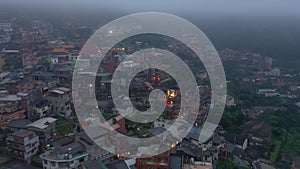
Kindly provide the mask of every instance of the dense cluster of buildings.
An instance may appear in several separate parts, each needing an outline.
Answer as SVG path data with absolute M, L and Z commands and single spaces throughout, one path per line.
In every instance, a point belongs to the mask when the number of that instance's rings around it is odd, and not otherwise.
M 123 154 L 113 154 L 98 145 L 110 147 L 112 140 L 117 149 L 127 149 L 121 143 L 128 140 L 120 140 L 112 134 L 111 130 L 133 137 L 151 137 L 165 132 L 172 124 L 169 120 L 180 119 L 180 89 L 174 80 L 161 70 L 146 70 L 139 73 L 132 81 L 128 95 L 119 97 L 125 100 L 131 100 L 136 107 L 146 111 L 150 106 L 149 95 L 150 89 L 159 88 L 166 93 L 166 110 L 159 118 L 148 125 L 133 124 L 120 115 L 113 102 L 111 91 L 112 78 L 115 71 L 119 71 L 120 75 L 128 73 L 122 70 L 134 70 L 142 65 L 129 59 L 122 64 L 120 69 L 116 69 L 122 60 L 130 58 L 132 53 L 140 49 L 154 47 L 150 44 L 140 41 L 135 41 L 129 44 L 121 44 L 111 49 L 103 60 L 97 73 L 92 73 L 90 69 L 95 65 L 95 58 L 102 50 L 89 45 L 85 50 L 88 54 L 79 52 L 92 30 L 85 26 L 67 22 L 63 26 L 65 30 L 72 32 L 68 37 L 65 32 L 46 21 L 40 20 L 32 20 L 26 28 L 14 22 L 4 22 L 0 21 L 0 141 L 5 147 L 6 151 L 0 152 L 0 156 L 9 156 L 13 158 L 44 169 L 157 169 L 215 169 L 219 160 L 230 161 L 239 167 L 272 168 L 273 161 L 266 160 L 265 155 L 257 151 L 257 147 L 272 142 L 272 128 L 269 123 L 252 120 L 265 111 L 281 109 L 280 107 L 253 107 L 241 110 L 242 114 L 251 120 L 239 127 L 239 132 L 227 132 L 219 125 L 214 134 L 204 142 L 198 140 L 202 127 L 211 106 L 211 89 L 207 83 L 208 73 L 201 67 L 193 62 L 192 58 L 198 58 L 191 54 L 177 42 L 170 42 L 168 49 L 191 56 L 184 59 L 185 63 L 190 63 L 199 81 L 198 91 L 201 96 L 199 110 L 190 110 L 198 114 L 193 127 L 184 139 L 171 145 L 170 150 L 159 155 L 145 158 L 130 158 L 130 151 Z M 285 74 L 278 68 L 274 67 L 272 58 L 248 52 L 240 52 L 228 49 L 220 52 L 221 59 L 225 62 L 233 62 L 241 68 L 241 76 L 235 78 L 241 83 L 262 84 L 270 81 L 272 88 L 258 88 L 254 94 L 268 98 L 279 97 L 295 99 L 294 94 L 300 91 L 294 74 Z M 100 109 L 109 126 L 100 124 L 99 117 L 87 111 L 83 113 L 83 119 L 77 119 L 73 106 L 79 106 L 83 103 L 89 105 L 89 100 L 79 100 L 77 96 L 87 97 L 94 88 L 98 105 L 92 109 Z M 80 83 L 82 91 L 72 91 L 72 76 L 75 63 L 80 65 L 81 70 L 75 72 L 79 78 L 85 76 L 95 76 L 97 83 L 86 81 Z M 227 108 L 233 108 L 239 105 L 239 100 L 231 93 L 224 98 Z M 296 169 L 299 165 L 299 158 L 286 155 L 283 161 Z M 117 82 L 121 86 L 132 79 L 119 78 Z M 108 31 L 110 36 L 123 33 L 113 30 Z M 129 108 L 123 111 L 130 113 L 133 111 Z M 94 137 L 90 137 L 84 131 L 88 131 Z M 199 43 L 194 38 L 190 43 Z M 129 147 L 136 143 L 128 143 Z M 138 29 L 138 25 L 131 26 Z M 284 91 L 287 87 L 289 92 Z

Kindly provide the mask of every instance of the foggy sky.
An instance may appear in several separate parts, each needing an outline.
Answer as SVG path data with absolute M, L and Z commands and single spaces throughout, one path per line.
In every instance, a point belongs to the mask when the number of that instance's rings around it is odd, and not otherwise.
M 0 6 L 5 5 L 20 7 L 25 6 L 33 8 L 47 7 L 51 8 L 52 7 L 56 8 L 69 10 L 76 9 L 86 10 L 97 9 L 104 9 L 102 8 L 121 10 L 129 13 L 136 12 L 143 12 L 147 11 L 156 12 L 183 13 L 192 13 L 190 14 L 204 13 L 212 15 L 219 14 L 254 15 L 287 15 L 300 16 L 300 9 L 299 11 L 300 4 L 300 0 L 0 0 Z

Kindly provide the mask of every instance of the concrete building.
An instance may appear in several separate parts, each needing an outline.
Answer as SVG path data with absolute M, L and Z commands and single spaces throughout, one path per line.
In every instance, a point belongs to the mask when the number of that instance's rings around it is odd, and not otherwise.
M 79 142 L 85 145 L 85 149 L 89 154 L 89 160 L 99 160 L 103 162 L 104 164 L 108 164 L 115 160 L 115 154 L 113 154 L 103 149 L 94 143 L 85 132 L 78 132 L 80 133 L 76 133 L 75 139 Z
M 23 67 L 23 62 L 21 54 L 19 50 L 5 50 L 5 49 L 1 51 L 1 58 L 5 60 L 5 64 L 2 67 L 3 70 L 13 70 L 11 71 L 18 69 L 22 69 Z
M 184 164 L 183 169 L 213 169 L 213 164 L 211 162 L 207 162 L 195 161 L 194 163 L 188 164 Z
M 20 97 L 22 99 L 22 103 L 27 113 L 26 116 L 29 118 L 34 119 L 35 114 L 35 110 L 36 104 L 42 100 L 43 96 L 43 89 L 42 82 L 40 81 L 34 81 L 30 80 L 22 83 L 16 86 L 16 90 L 18 97 Z
M 279 94 L 276 89 L 259 89 L 257 92 L 258 95 L 264 95 L 265 97 L 269 97 L 280 96 L 280 92 Z
M 165 169 L 169 169 L 169 153 L 165 153 L 163 154 L 157 155 L 152 157 L 142 158 L 137 158 L 136 161 L 136 165 L 137 169 L 143 169 L 156 168 Z
M 63 117 L 68 118 L 72 117 L 71 116 L 72 111 L 71 106 L 71 90 L 67 88 L 61 87 L 60 87 L 49 91 L 46 97 L 50 105 L 50 113 Z
M 23 107 L 16 103 L 17 104 L 0 104 L 0 129 L 7 129 L 10 122 L 14 120 L 24 119 L 25 117 L 25 111 Z
M 40 102 L 36 104 L 35 109 L 35 113 L 34 117 L 35 116 L 38 118 L 42 118 L 48 115 L 49 113 L 49 104 L 47 100 L 44 100 L 40 101 Z
M 12 94 L 9 94 L 7 90 L 1 90 L 0 93 L 0 104 L 8 104 L 6 103 L 15 104 L 20 103 L 22 99 L 18 96 L 16 94 L 10 95 Z
M 14 133 L 13 133 L 11 137 L 7 138 L 8 152 L 10 155 L 16 158 L 30 162 L 32 157 L 37 154 L 39 145 L 39 140 L 38 136 L 36 136 L 34 132 L 22 129 L 18 131 Z
M 56 119 L 51 117 L 47 117 L 40 119 L 32 123 L 27 125 L 27 129 L 34 132 L 39 136 L 41 145 L 43 146 L 44 145 L 53 138 L 53 137 L 55 133 L 55 125 Z
M 11 36 L 7 34 L 0 34 L 0 44 L 7 43 L 11 41 Z
M 42 160 L 43 169 L 78 169 L 80 165 L 88 160 L 89 153 L 85 151 L 85 146 L 81 143 L 74 140 L 74 138 L 66 137 L 56 141 L 50 145 L 47 145 L 47 149 L 44 154 L 39 155 Z
M 12 25 L 13 27 L 12 23 L 7 22 L 3 22 L 1 23 L 0 24 L 0 30 L 1 30 L 5 32 L 12 32 L 13 30 Z
M 33 122 L 27 119 L 17 119 L 19 120 L 14 120 L 10 122 L 7 126 L 11 132 L 15 132 L 19 130 L 24 129 L 24 130 L 27 129 L 27 125 L 31 124 Z

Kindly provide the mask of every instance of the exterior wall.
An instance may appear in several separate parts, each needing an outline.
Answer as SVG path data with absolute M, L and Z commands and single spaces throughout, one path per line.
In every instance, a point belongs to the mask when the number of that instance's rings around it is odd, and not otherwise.
M 39 140 L 38 136 L 33 135 L 32 137 L 19 138 L 18 140 L 14 135 L 11 139 L 8 139 L 8 153 L 12 156 L 22 160 L 27 160 L 36 154 L 37 154 L 39 145 Z
M 0 35 L 0 44 L 5 43 L 7 43 L 11 41 L 11 37 L 8 35 Z
M 28 130 L 35 132 L 37 136 L 38 135 L 39 136 L 41 145 L 45 145 L 48 141 L 50 141 L 52 137 L 55 132 L 55 123 L 51 123 L 53 124 L 49 124 L 47 128 L 43 129 L 43 130 L 35 128 L 36 127 L 28 127 Z
M 35 108 L 35 110 L 36 114 L 40 117 L 39 118 L 45 117 L 48 113 L 49 109 L 48 105 L 46 106 L 45 106 L 41 108 Z
M 58 94 L 52 95 L 52 94 L 47 96 L 47 99 L 51 106 L 50 107 L 50 112 L 54 114 L 56 114 L 63 117 L 69 118 L 71 115 L 72 110 L 71 109 L 71 98 L 70 96 L 66 94 L 62 95 Z
M 126 133 L 125 118 L 123 118 L 119 119 L 117 122 L 116 120 L 116 125 L 117 123 L 120 127 L 116 130 L 121 133 Z
M 22 99 L 25 109 L 27 113 L 27 117 L 30 118 L 34 116 L 35 110 L 35 105 L 38 101 L 42 100 L 43 95 L 42 94 L 42 87 L 40 84 L 36 83 L 32 82 L 34 83 L 27 84 L 29 83 L 22 85 L 18 86 L 18 92 L 21 92 L 27 94 L 25 95 L 19 94 Z
M 0 116 L 0 129 L 5 129 L 9 128 L 7 126 L 11 121 L 20 119 L 24 119 L 25 117 L 25 110 L 16 110 L 12 108 L 7 108 L 11 110 L 5 112 L 8 112 L 6 113 L 1 113 Z
M 137 158 L 136 161 L 136 165 L 137 169 L 146 169 L 153 168 L 168 169 L 169 159 L 169 154 L 162 154 L 153 157 L 143 158 Z
M 87 161 L 88 159 L 88 153 L 82 155 L 74 158 L 69 159 L 65 159 L 61 160 L 53 159 L 44 154 L 48 153 L 46 152 L 40 156 L 42 159 L 43 169 L 70 169 L 70 168 L 74 169 L 78 169 L 80 164 L 81 164 Z M 43 156 L 44 155 L 46 156 Z
M 12 23 L 0 23 L 0 30 L 3 30 L 5 32 L 12 32 L 13 31 L 12 27 Z

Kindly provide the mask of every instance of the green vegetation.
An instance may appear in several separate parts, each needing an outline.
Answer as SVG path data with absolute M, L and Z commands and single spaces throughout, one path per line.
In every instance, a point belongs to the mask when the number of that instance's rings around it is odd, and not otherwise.
M 40 155 L 35 155 L 34 157 L 33 155 L 32 162 L 31 164 L 36 167 L 40 168 L 44 167 L 42 166 L 42 162 L 39 156 Z
M 65 119 L 58 119 L 56 122 L 56 128 L 57 134 L 59 137 L 64 136 L 67 134 L 73 133 L 73 130 L 75 126 L 72 123 Z
M 275 162 L 279 154 L 279 152 L 281 145 L 281 141 L 279 140 L 275 140 L 274 143 L 273 151 L 271 152 L 271 156 L 270 160 L 273 162 Z
M 226 131 L 231 132 L 238 132 L 239 128 L 246 120 L 245 116 L 239 111 L 235 110 L 225 110 L 225 112 L 224 112 L 221 120 L 220 123 L 224 128 Z
M 291 128 L 285 135 L 284 143 L 282 147 L 282 153 L 290 154 L 292 155 L 299 156 L 300 152 L 300 129 L 298 128 Z
M 217 169 L 248 169 L 248 167 L 240 167 L 236 165 L 233 163 L 233 158 L 231 154 L 230 156 L 229 154 L 228 159 L 224 160 L 225 159 L 219 159 L 217 162 Z
M 130 133 L 128 133 L 129 135 L 134 134 L 140 135 L 140 136 L 148 134 L 148 130 L 151 128 L 152 124 L 153 123 L 137 123 L 130 120 L 126 119 L 126 130 Z
M 282 98 L 278 97 L 266 97 L 262 95 L 258 95 L 257 92 L 257 87 L 254 86 L 248 83 L 242 83 L 236 80 L 231 81 L 233 82 L 228 83 L 228 93 L 236 98 L 236 101 L 240 108 L 247 108 L 255 106 L 272 106 L 277 105 L 275 106 L 280 106 L 284 104 L 284 100 Z M 259 87 L 262 88 L 266 88 L 264 87 Z
M 273 138 L 275 141 L 275 150 L 276 148 L 276 144 L 279 144 L 279 141 L 281 141 L 282 145 L 279 151 L 279 155 L 281 153 L 291 154 L 296 156 L 300 154 L 300 131 L 299 124 L 300 114 L 297 110 L 297 108 L 290 104 L 284 106 L 288 109 L 285 111 L 276 111 L 266 112 L 262 114 L 262 115 L 258 117 L 259 120 L 263 120 L 268 122 L 272 125 L 273 129 Z

